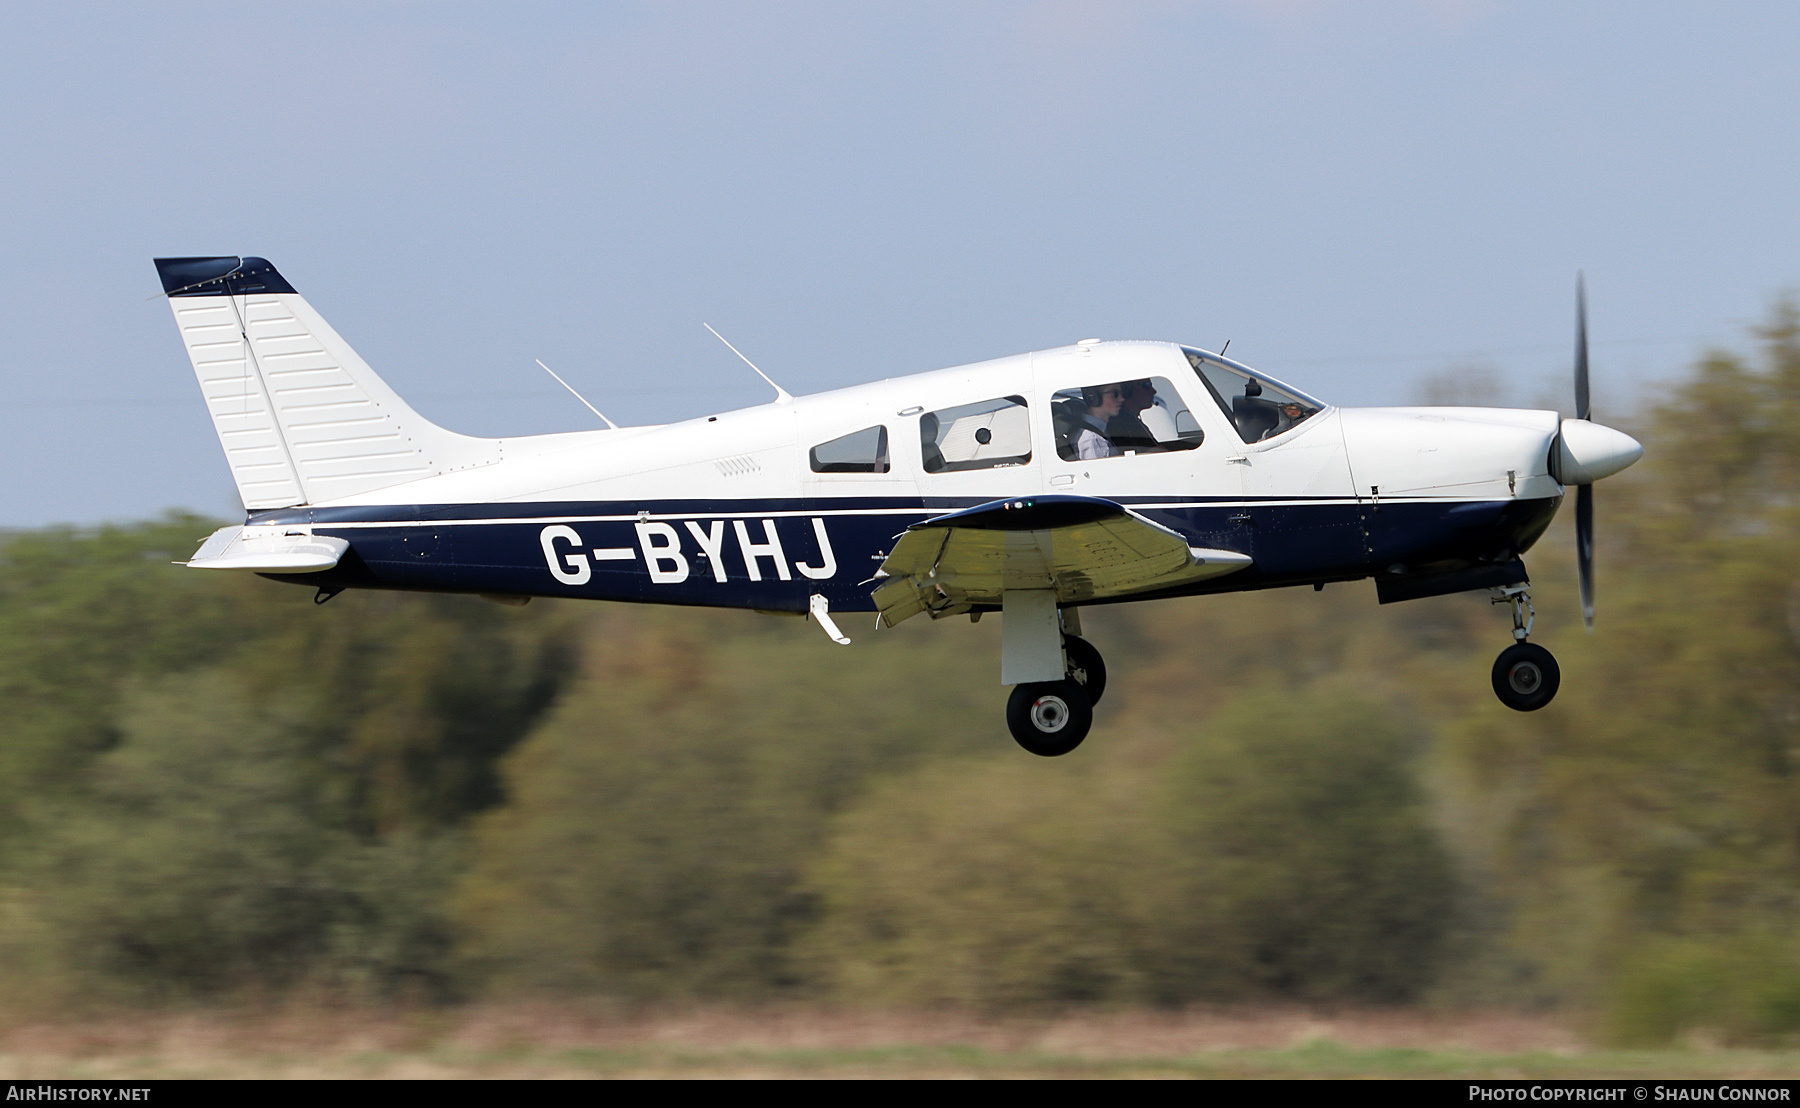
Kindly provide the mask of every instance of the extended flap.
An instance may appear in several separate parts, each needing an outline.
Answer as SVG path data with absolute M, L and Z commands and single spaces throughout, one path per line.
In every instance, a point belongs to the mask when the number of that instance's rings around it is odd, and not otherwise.
M 1060 605 L 1154 591 L 1237 571 L 1252 563 L 1250 557 L 1239 552 L 1191 548 L 1183 536 L 1114 502 L 1091 497 L 1043 496 L 997 501 L 921 522 L 904 533 L 880 567 L 887 579 L 872 595 L 885 624 L 892 626 L 924 610 L 936 617 L 970 610 L 974 606 L 1000 606 L 1008 589 L 1054 590 Z

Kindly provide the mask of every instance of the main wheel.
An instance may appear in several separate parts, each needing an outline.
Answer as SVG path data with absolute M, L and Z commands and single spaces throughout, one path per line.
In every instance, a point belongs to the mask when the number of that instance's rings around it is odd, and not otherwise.
M 1070 679 L 1055 682 L 1024 683 L 1015 686 L 1009 698 L 1006 715 L 1009 728 L 1016 741 L 1028 752 L 1045 757 L 1061 756 L 1075 749 L 1083 741 L 1092 724 L 1092 706 L 1087 694 L 1080 684 Z
M 1508 647 L 1497 658 L 1492 671 L 1493 690 L 1504 705 L 1518 711 L 1534 711 L 1550 703 L 1557 693 L 1560 683 L 1560 670 L 1552 654 L 1544 648 L 1535 644 L 1520 642 Z
M 1107 676 L 1105 664 L 1099 651 L 1086 640 L 1074 635 L 1064 635 L 1063 645 L 1067 661 L 1067 676 L 1083 686 L 1091 706 L 1099 703 L 1106 688 Z

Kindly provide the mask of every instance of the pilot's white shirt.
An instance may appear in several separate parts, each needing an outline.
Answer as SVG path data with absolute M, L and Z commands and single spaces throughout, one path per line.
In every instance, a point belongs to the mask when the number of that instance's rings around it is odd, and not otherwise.
M 1096 427 L 1094 417 L 1088 414 L 1084 419 L 1085 425 L 1076 439 L 1077 455 L 1078 459 L 1087 460 L 1117 456 L 1121 452 L 1102 432 L 1103 428 Z

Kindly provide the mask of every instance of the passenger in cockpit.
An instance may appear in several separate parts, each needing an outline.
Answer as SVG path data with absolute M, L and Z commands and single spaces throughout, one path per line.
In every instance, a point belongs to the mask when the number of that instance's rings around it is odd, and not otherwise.
M 1143 451 L 1160 449 L 1160 443 L 1141 419 L 1141 413 L 1155 405 L 1157 394 L 1153 382 L 1147 378 L 1121 384 L 1122 395 L 1121 412 L 1109 421 L 1105 434 L 1117 450 Z
M 1123 406 L 1123 387 L 1117 384 L 1083 388 L 1083 400 L 1086 410 L 1081 427 L 1075 441 L 1077 458 L 1085 460 L 1117 456 L 1120 452 L 1107 435 L 1107 427 L 1120 413 Z

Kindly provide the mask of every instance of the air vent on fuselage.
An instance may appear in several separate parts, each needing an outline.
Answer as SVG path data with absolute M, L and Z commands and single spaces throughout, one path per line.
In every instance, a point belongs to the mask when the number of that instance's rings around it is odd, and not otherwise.
M 714 464 L 723 477 L 732 478 L 749 476 L 760 472 L 761 467 L 753 458 L 747 455 L 741 455 L 714 460 Z

